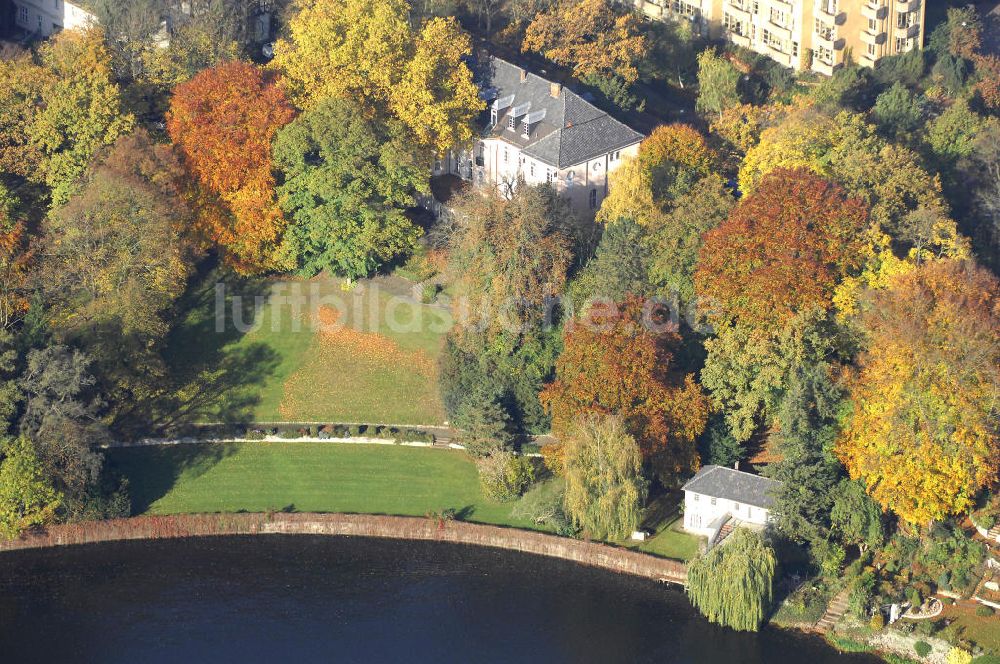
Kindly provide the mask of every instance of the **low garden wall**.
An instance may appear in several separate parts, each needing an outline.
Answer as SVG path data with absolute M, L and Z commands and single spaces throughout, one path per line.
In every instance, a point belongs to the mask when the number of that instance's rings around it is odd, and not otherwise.
M 356 536 L 457 543 L 498 548 L 562 559 L 621 573 L 667 582 L 682 584 L 686 583 L 686 564 L 611 546 L 529 531 L 454 521 L 425 518 L 339 514 L 275 513 L 271 514 L 210 514 L 136 517 L 125 519 L 59 525 L 27 534 L 16 540 L 0 540 L 0 551 L 27 549 L 111 541 L 235 535 L 290 534 Z

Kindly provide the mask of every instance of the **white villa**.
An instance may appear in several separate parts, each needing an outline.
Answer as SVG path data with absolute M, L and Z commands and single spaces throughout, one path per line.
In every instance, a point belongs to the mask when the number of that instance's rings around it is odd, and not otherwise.
M 73 2 L 65 0 L 13 0 L 14 10 L 14 19 L 16 26 L 29 32 L 35 32 L 42 36 L 47 37 L 64 29 L 84 28 L 97 22 L 97 17 L 90 9 L 89 1 L 85 0 L 77 0 Z
M 682 487 L 685 495 L 684 504 L 684 529 L 694 534 L 707 537 L 711 545 L 724 538 L 734 527 L 742 525 L 759 528 L 766 526 L 770 519 L 770 509 L 773 502 L 772 494 L 781 482 L 726 467 L 715 465 L 707 465 Z
M 549 81 L 505 60 L 489 56 L 480 75 L 481 98 L 490 103 L 482 135 L 470 149 L 454 151 L 435 163 L 433 176 L 454 175 L 480 186 L 495 185 L 508 192 L 522 182 L 529 184 L 548 183 L 569 200 L 576 213 L 593 216 L 608 192 L 608 175 L 620 165 L 624 157 L 636 154 L 643 135 L 613 118 L 561 84 Z

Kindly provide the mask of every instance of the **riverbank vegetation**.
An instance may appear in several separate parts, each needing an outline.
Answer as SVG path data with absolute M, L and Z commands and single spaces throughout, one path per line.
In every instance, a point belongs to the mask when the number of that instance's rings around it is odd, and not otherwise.
M 672 494 L 703 464 L 735 465 L 779 480 L 767 543 L 781 562 L 775 602 L 806 605 L 844 591 L 850 596 L 844 621 L 895 637 L 910 621 L 874 630 L 885 606 L 982 593 L 992 550 L 982 536 L 1000 523 L 998 413 L 1000 386 L 1000 93 L 1000 71 L 987 26 L 974 8 L 937 8 L 925 48 L 883 58 L 873 69 L 848 63 L 828 79 L 796 74 L 732 45 L 706 43 L 683 24 L 646 22 L 611 0 L 502 1 L 296 0 L 280 14 L 276 58 L 262 63 L 236 0 L 182 2 L 143 0 L 152 11 L 127 19 L 104 4 L 101 28 L 62 32 L 29 48 L 5 45 L 0 55 L 0 247 L 0 425 L 9 439 L 0 465 L 3 529 L 13 535 L 33 524 L 105 518 L 148 509 L 281 509 L 299 503 L 415 511 L 472 508 L 481 516 L 586 537 L 619 537 L 641 527 L 648 501 Z M 453 192 L 450 214 L 431 220 L 414 205 L 432 190 L 431 166 L 449 147 L 475 137 L 481 111 L 473 38 L 581 92 L 648 134 L 635 157 L 623 161 L 594 220 L 548 186 Z M 173 458 L 178 449 L 135 452 L 134 464 L 109 463 L 103 447 L 114 440 L 168 433 L 199 420 L 247 425 L 258 419 L 359 421 L 389 424 L 451 423 L 507 503 L 482 501 L 473 460 L 450 454 L 440 494 L 405 473 L 400 450 L 378 450 L 401 464 L 357 459 L 343 468 L 312 460 L 341 483 L 325 495 L 307 447 L 217 447 L 213 465 Z M 423 321 L 404 332 L 331 306 L 300 314 L 281 304 L 282 289 L 316 284 L 321 295 L 373 293 L 375 284 L 402 298 L 401 315 Z M 955 646 L 971 653 L 994 646 L 980 631 L 938 625 Z M 529 474 L 517 452 L 549 432 L 541 450 L 546 463 Z M 423 282 L 417 291 L 386 275 L 398 271 Z M 216 317 L 216 283 L 224 284 L 221 332 Z M 259 472 L 258 499 L 238 491 Z M 262 326 L 239 330 L 233 304 L 242 322 L 259 315 Z M 353 467 L 374 493 L 340 474 Z M 157 36 L 162 16 L 170 28 L 166 45 Z M 388 308 L 379 293 L 368 312 Z

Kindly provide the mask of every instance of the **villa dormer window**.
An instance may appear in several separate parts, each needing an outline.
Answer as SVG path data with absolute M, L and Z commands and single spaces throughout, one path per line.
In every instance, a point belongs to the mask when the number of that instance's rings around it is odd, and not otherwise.
M 511 114 L 508 119 L 508 130 L 512 131 L 516 130 L 516 119 L 513 114 Z

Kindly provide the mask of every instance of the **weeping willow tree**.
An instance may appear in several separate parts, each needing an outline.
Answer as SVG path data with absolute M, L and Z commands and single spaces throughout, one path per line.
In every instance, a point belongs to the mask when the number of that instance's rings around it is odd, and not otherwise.
M 619 417 L 604 415 L 589 415 L 576 420 L 563 441 L 564 473 L 566 482 L 565 507 L 575 526 L 581 528 L 587 536 L 602 539 L 620 539 L 626 537 L 638 526 L 642 507 L 646 496 L 646 482 L 642 475 L 642 455 L 634 438 L 626 432 Z
M 773 582 L 776 566 L 775 554 L 758 533 L 740 527 L 723 544 L 691 562 L 688 569 L 688 595 L 692 604 L 711 621 L 741 631 L 757 631 L 764 621 L 773 596 Z

